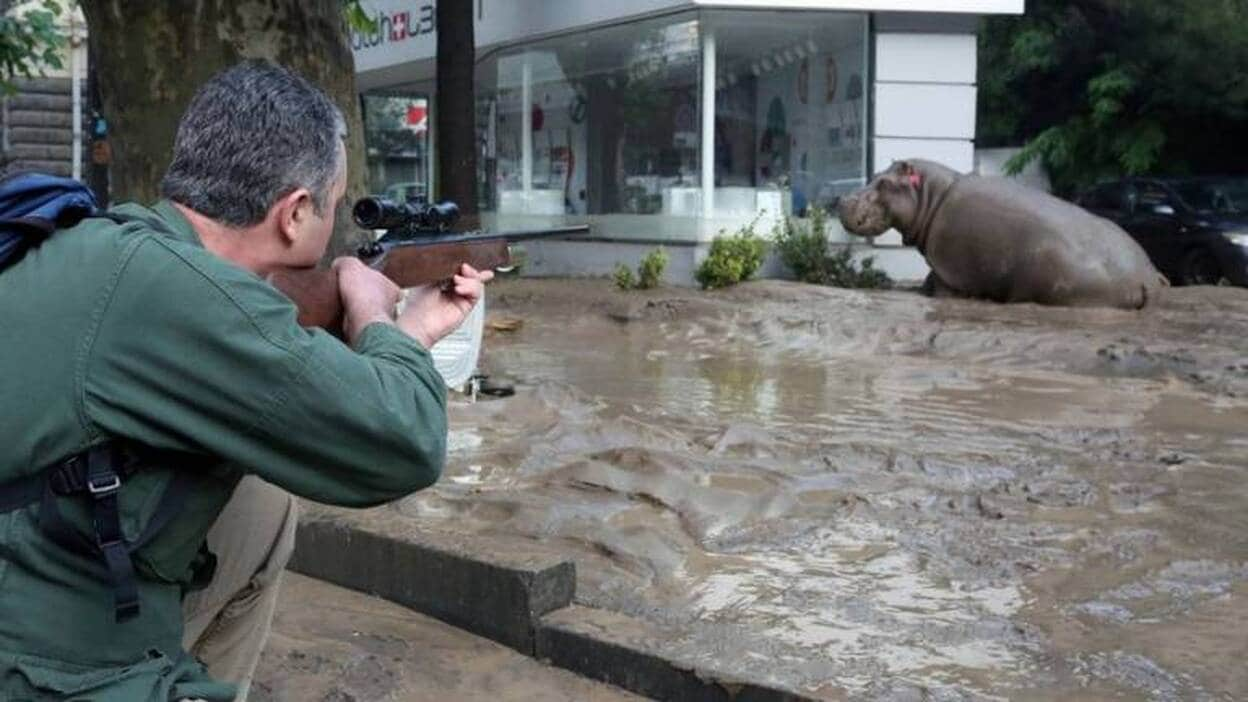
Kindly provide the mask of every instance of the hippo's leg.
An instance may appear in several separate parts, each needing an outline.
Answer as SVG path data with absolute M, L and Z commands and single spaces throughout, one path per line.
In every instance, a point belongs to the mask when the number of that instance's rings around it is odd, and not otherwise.
M 965 297 L 961 293 L 946 284 L 933 270 L 929 272 L 919 291 L 926 296 L 938 298 Z

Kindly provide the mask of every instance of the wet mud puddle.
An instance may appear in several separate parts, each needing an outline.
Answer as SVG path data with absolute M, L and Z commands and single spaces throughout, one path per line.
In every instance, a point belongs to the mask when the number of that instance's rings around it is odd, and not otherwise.
M 394 506 L 423 529 L 530 538 L 559 549 L 578 563 L 578 601 L 666 624 L 686 658 L 818 697 L 864 699 L 1248 699 L 1248 295 L 1248 291 L 1177 290 L 1164 307 L 1141 314 L 1106 310 L 1063 310 L 930 300 L 905 292 L 861 293 L 765 281 L 715 295 L 683 290 L 624 296 L 602 282 L 521 280 L 493 286 L 488 315 L 523 320 L 520 330 L 488 336 L 482 366 L 493 378 L 515 384 L 514 397 L 451 405 L 452 435 L 447 471 L 439 485 Z

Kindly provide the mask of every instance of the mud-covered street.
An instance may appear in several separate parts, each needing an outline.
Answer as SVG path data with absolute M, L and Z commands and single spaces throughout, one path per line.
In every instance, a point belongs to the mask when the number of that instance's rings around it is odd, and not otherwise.
M 453 403 L 450 461 L 440 484 L 393 507 L 424 530 L 529 538 L 558 549 L 577 562 L 579 601 L 665 625 L 689 659 L 820 697 L 867 699 L 1244 699 L 1248 692 L 1248 366 L 1248 290 L 1217 288 L 1173 289 L 1162 306 L 1141 313 L 928 299 L 910 292 L 857 292 L 767 280 L 712 294 L 682 289 L 621 293 L 606 281 L 504 280 L 491 287 L 486 325 L 501 328 L 488 333 L 482 365 L 493 381 L 515 384 L 515 396 Z

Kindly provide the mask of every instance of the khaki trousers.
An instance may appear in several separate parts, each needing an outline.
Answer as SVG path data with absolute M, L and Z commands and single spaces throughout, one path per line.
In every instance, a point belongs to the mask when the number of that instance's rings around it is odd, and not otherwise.
M 213 678 L 239 685 L 238 702 L 245 702 L 259 658 L 267 639 L 276 605 L 281 575 L 294 550 L 298 503 L 288 493 L 253 476 L 246 476 L 239 482 L 234 493 L 207 536 L 208 545 L 218 559 L 215 575 L 208 588 L 190 593 L 183 602 L 184 648 L 203 662 Z

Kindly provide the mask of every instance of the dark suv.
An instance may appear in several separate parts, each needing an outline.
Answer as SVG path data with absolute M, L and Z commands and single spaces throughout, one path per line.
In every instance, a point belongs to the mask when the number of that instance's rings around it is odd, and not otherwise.
M 1117 223 L 1143 247 L 1157 268 L 1176 284 L 1230 284 L 1248 286 L 1248 178 L 1130 178 L 1098 185 L 1078 198 L 1077 202 L 1090 211 Z

